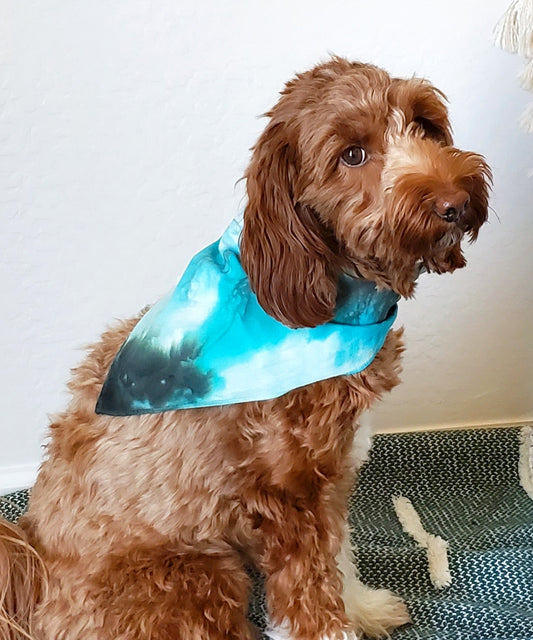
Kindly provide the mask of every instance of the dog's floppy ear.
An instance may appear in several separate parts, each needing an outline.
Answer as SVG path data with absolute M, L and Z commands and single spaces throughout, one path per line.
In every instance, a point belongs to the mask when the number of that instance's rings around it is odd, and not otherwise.
M 264 310 L 282 323 L 292 328 L 316 326 L 330 320 L 333 316 L 337 292 L 333 250 L 328 245 L 319 221 L 309 208 L 297 202 L 296 191 L 298 175 L 298 161 L 295 143 L 289 142 L 286 123 L 272 120 L 254 148 L 251 162 L 246 174 L 248 201 L 244 214 L 244 224 L 240 244 L 242 264 L 249 277 L 251 286 Z

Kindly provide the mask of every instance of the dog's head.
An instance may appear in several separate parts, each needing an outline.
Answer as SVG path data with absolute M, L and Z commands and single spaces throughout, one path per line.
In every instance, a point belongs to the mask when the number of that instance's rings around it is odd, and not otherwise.
M 241 240 L 242 263 L 263 309 L 290 327 L 315 326 L 332 318 L 336 300 L 338 275 L 342 270 L 368 278 L 405 296 L 412 294 L 417 273 L 423 264 L 428 271 L 447 272 L 466 265 L 460 246 L 463 237 L 473 241 L 487 218 L 490 171 L 482 156 L 454 148 L 443 94 L 424 79 L 398 80 L 376 67 L 335 58 L 288 82 L 277 105 L 267 114 L 271 119 L 253 150 L 252 160 L 246 173 L 248 197 Z

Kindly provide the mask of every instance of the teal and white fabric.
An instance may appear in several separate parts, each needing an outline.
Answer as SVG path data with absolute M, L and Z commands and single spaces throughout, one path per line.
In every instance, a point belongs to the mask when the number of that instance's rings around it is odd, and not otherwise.
M 290 329 L 267 314 L 260 306 L 240 262 L 238 245 L 243 222 L 236 218 L 218 241 L 204 249 L 193 258 L 174 291 L 160 301 L 142 318 L 120 350 L 111 367 L 97 404 L 96 412 L 111 415 L 127 415 L 162 412 L 168 410 L 223 405 L 278 397 L 293 389 L 324 379 L 359 372 L 370 364 L 381 347 L 396 317 L 398 296 L 390 290 L 378 290 L 374 283 L 345 275 L 339 278 L 337 307 L 333 321 L 313 328 Z

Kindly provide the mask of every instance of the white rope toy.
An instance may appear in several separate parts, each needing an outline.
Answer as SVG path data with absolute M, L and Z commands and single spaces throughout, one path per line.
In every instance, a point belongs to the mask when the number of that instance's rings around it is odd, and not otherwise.
M 427 550 L 428 565 L 430 580 L 435 588 L 440 589 L 447 587 L 451 584 L 451 576 L 449 568 L 448 555 L 448 542 L 444 540 L 439 536 L 428 533 L 423 526 L 420 518 L 410 500 L 401 496 L 395 496 L 393 500 L 395 511 L 404 531 L 412 537 L 417 542 L 419 546 Z

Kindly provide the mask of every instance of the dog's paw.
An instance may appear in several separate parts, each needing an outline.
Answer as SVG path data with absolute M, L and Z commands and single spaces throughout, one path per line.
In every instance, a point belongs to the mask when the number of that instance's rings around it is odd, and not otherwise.
M 269 624 L 265 631 L 266 636 L 271 640 L 293 640 L 288 623 L 284 622 L 283 624 L 275 626 Z M 360 640 L 360 636 L 354 631 L 346 630 L 341 632 L 334 637 L 329 635 L 324 635 L 320 637 L 320 640 Z
M 406 606 L 402 599 L 385 589 L 374 590 L 359 584 L 352 596 L 345 594 L 345 600 L 346 612 L 358 633 L 365 637 L 373 638 L 388 637 L 394 629 L 410 622 L 410 616 Z

